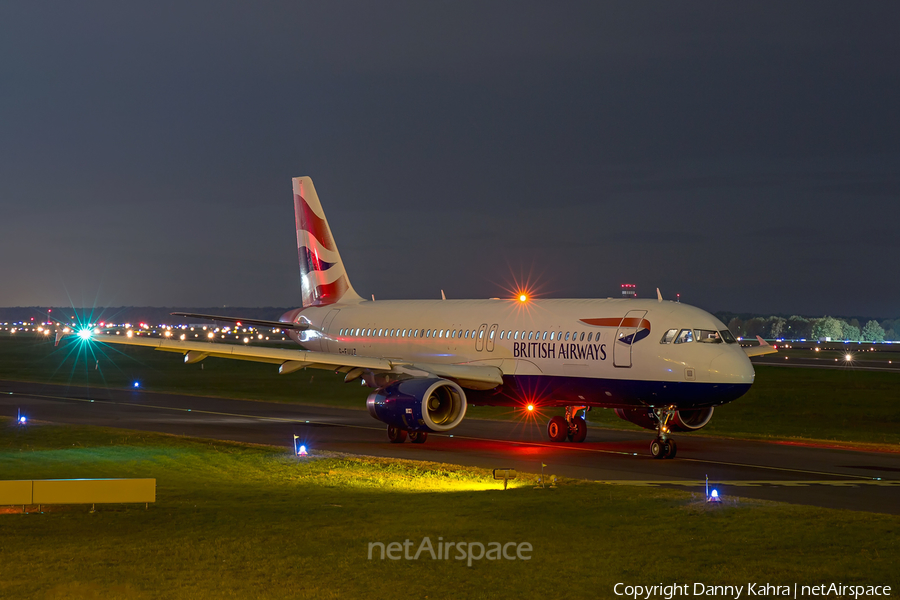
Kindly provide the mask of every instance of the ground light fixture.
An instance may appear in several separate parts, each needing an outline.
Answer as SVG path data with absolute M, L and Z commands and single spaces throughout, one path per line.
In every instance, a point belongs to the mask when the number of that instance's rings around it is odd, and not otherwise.
M 17 409 L 17 416 L 16 421 L 17 425 L 22 426 L 28 425 L 27 424 L 27 417 L 21 413 L 21 409 Z
M 714 487 L 711 491 L 709 488 L 709 484 L 708 475 L 706 477 L 706 493 L 707 503 L 720 503 L 721 501 L 718 491 Z

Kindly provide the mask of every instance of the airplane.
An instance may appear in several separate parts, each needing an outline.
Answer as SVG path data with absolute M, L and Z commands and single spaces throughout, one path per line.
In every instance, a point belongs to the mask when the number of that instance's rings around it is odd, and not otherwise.
M 373 390 L 366 402 L 371 416 L 385 424 L 390 442 L 425 443 L 429 433 L 445 433 L 460 425 L 469 406 L 506 406 L 529 410 L 564 407 L 564 415 L 549 418 L 547 433 L 552 442 L 584 442 L 587 432 L 585 413 L 593 408 L 611 408 L 619 417 L 657 433 L 649 448 L 653 458 L 674 458 L 678 449 L 672 433 L 698 430 L 710 423 L 715 407 L 735 400 L 747 392 L 756 376 L 749 357 L 778 351 L 758 337 L 759 346 L 742 347 L 724 324 L 710 313 L 689 305 L 664 300 L 657 289 L 657 299 L 538 299 L 523 292 L 512 299 L 458 300 L 436 300 L 364 300 L 353 288 L 311 179 L 302 176 L 292 180 L 301 286 L 301 307 L 287 312 L 276 321 L 191 313 L 171 313 L 176 316 L 207 319 L 284 330 L 302 349 L 269 348 L 135 336 L 80 334 L 84 338 L 107 343 L 145 346 L 182 354 L 187 365 L 215 357 L 277 364 L 280 375 L 306 368 L 328 369 L 345 374 L 344 382 L 359 380 Z

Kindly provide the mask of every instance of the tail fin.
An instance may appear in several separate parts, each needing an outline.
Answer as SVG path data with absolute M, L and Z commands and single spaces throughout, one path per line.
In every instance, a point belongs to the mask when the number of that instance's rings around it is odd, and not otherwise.
M 312 181 L 309 177 L 293 178 L 293 192 L 302 292 L 302 307 L 327 305 L 341 302 L 358 302 L 362 301 L 351 286 Z

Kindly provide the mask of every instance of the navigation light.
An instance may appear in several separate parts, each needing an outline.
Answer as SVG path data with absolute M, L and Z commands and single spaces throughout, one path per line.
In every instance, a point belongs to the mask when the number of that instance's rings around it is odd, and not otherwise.
M 88 328 L 83 328 L 78 331 L 78 337 L 85 341 L 87 341 L 91 338 L 92 332 L 92 330 Z

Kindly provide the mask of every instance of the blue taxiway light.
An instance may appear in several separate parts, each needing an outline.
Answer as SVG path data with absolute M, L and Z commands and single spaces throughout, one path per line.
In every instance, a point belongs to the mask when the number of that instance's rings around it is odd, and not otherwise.
M 21 424 L 23 425 L 27 423 L 27 418 L 24 416 L 20 416 L 18 420 L 19 424 Z
M 136 381 L 133 383 L 133 387 L 137 388 L 140 387 L 140 383 Z
M 308 455 L 308 453 L 305 445 L 301 445 L 298 449 L 297 454 L 302 457 Z

